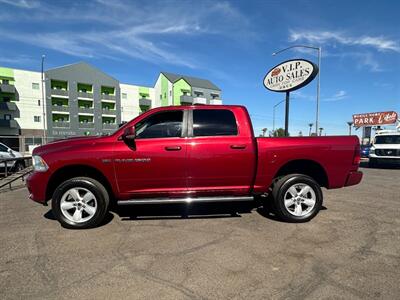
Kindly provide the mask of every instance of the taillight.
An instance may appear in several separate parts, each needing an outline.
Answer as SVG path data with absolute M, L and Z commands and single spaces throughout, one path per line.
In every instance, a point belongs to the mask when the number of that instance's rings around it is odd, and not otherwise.
M 358 165 L 360 164 L 361 156 L 360 149 L 360 145 L 356 145 L 354 152 L 353 161 L 353 165 Z

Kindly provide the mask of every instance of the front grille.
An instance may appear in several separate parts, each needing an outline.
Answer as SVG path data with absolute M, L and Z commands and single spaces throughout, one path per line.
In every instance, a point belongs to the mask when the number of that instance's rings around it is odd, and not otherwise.
M 376 149 L 375 152 L 376 155 L 379 156 L 400 156 L 400 149 Z

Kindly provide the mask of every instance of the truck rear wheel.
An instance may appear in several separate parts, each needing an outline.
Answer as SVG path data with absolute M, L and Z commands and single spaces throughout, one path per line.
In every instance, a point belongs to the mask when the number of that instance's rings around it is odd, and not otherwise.
M 107 191 L 101 183 L 91 178 L 83 177 L 77 177 L 65 181 L 58 186 L 55 191 L 52 198 L 52 210 L 54 215 L 63 227 L 71 229 L 78 229 L 91 228 L 97 226 L 104 218 L 108 210 L 109 198 Z
M 300 174 L 290 174 L 292 175 L 287 175 L 279 179 L 273 186 L 272 193 L 276 212 L 281 219 L 288 222 L 307 222 L 317 215 L 322 206 L 323 196 L 320 186 L 314 179 L 308 176 Z

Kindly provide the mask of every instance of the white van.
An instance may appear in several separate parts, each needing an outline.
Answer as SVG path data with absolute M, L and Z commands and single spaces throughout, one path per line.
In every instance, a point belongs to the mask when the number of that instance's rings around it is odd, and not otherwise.
M 376 133 L 369 155 L 369 165 L 372 167 L 378 166 L 385 163 L 400 164 L 400 131 L 389 131 L 383 130 Z

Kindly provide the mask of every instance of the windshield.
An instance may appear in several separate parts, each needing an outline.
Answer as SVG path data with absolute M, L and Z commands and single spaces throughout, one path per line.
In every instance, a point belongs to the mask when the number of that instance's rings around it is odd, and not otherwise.
M 376 136 L 375 139 L 375 144 L 400 144 L 400 135 L 386 135 L 382 136 Z

